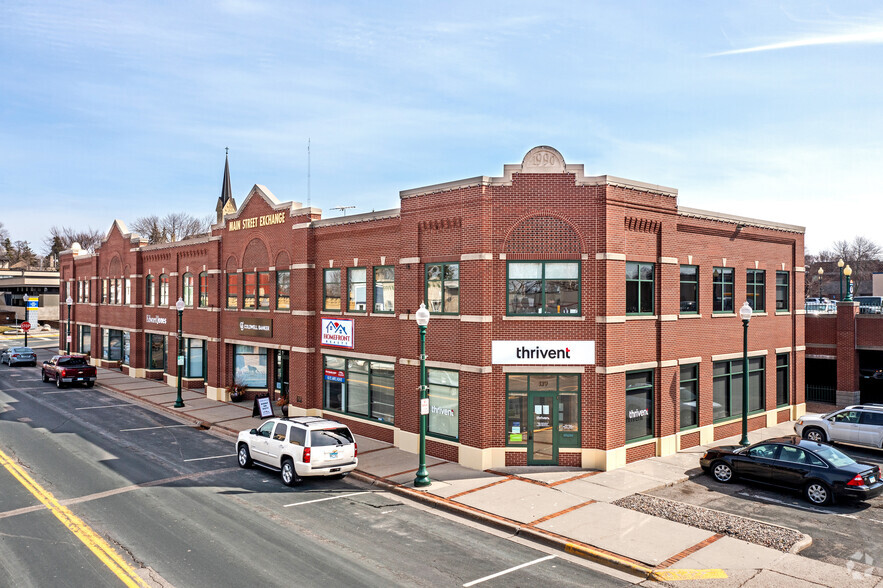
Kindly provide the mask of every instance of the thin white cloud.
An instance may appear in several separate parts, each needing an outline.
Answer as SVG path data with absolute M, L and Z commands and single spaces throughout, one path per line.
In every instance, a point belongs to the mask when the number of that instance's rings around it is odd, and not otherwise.
M 807 37 L 770 44 L 715 53 L 708 56 L 712 57 L 798 48 L 811 46 L 828 45 L 871 44 L 883 44 L 883 27 L 859 31 L 836 34 Z

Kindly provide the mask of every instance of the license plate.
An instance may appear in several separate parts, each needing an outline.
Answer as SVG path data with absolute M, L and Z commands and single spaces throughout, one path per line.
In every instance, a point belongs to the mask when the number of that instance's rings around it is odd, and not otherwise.
M 869 483 L 872 484 L 876 483 L 877 479 L 875 476 L 870 476 L 869 479 Z
M 75 381 L 80 381 L 84 378 L 74 378 Z
M 339 472 L 340 470 L 340 468 L 333 468 L 329 471 L 333 473 L 334 472 Z

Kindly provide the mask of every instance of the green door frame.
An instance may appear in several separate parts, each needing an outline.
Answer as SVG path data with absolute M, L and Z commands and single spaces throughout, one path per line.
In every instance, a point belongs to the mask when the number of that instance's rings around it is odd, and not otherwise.
M 558 465 L 558 409 L 557 392 L 543 391 L 530 391 L 528 395 L 529 425 L 527 447 L 527 465 Z M 548 402 L 537 405 L 537 401 L 547 397 Z M 537 415 L 537 409 L 538 405 L 541 409 L 542 414 Z M 548 407 L 548 414 L 542 411 L 542 407 Z M 551 443 L 551 453 L 548 447 Z

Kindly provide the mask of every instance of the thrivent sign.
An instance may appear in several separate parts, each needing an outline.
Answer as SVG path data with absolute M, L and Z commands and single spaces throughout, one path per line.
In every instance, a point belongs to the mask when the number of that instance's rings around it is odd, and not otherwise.
M 595 363 L 595 341 L 492 341 L 492 364 L 554 365 L 591 365 Z

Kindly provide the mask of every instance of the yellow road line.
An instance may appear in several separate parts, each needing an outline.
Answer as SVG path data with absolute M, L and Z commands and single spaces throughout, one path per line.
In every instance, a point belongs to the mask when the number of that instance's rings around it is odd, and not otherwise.
M 650 579 L 660 581 L 674 581 L 691 580 L 714 579 L 724 579 L 728 577 L 724 570 L 720 569 L 663 569 L 653 571 L 650 576 Z
M 59 503 L 54 496 L 45 490 L 35 481 L 19 466 L 0 449 L 0 463 L 7 470 L 30 492 L 42 503 L 122 581 L 127 586 L 134 588 L 150 588 L 138 575 L 134 568 L 127 564 L 113 548 L 87 525 L 67 508 Z

